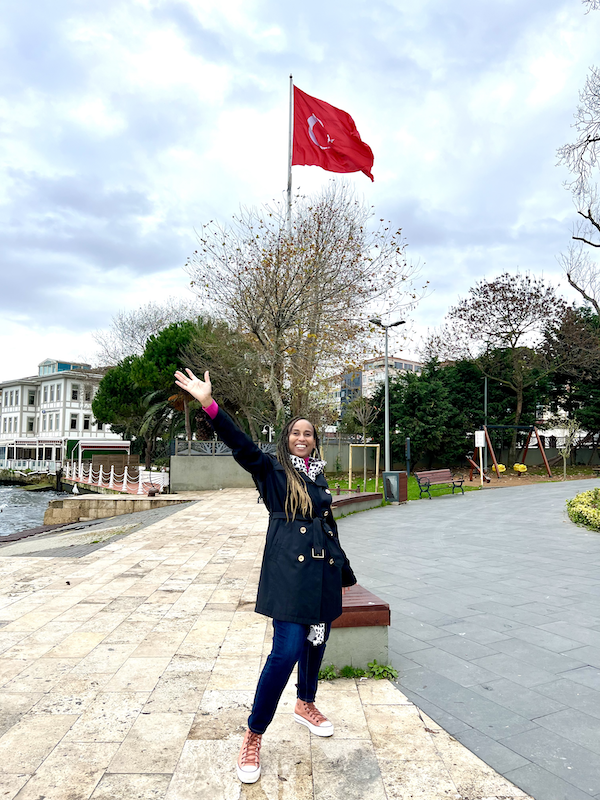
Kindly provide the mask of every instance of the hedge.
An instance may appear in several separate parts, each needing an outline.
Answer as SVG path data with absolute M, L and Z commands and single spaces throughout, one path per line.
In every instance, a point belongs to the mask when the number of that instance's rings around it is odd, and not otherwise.
M 594 489 L 577 495 L 572 499 L 566 501 L 569 517 L 575 523 L 586 525 L 594 530 L 600 531 L 600 489 Z

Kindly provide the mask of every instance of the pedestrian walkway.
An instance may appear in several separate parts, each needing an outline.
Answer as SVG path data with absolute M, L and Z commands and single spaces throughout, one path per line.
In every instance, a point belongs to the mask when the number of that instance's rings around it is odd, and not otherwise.
M 263 776 L 255 786 L 242 786 L 236 778 L 235 763 L 259 672 L 270 646 L 271 622 L 253 612 L 267 516 L 253 489 L 206 493 L 199 502 L 78 558 L 64 554 L 49 557 L 0 555 L 0 797 L 4 800 L 232 800 L 239 797 L 273 800 L 409 800 L 525 798 L 525 794 L 491 769 L 422 712 L 388 681 L 336 681 L 320 685 L 318 706 L 334 720 L 337 729 L 332 739 L 320 739 L 292 721 L 293 678 L 263 743 Z M 35 553 L 35 537 L 25 540 Z M 365 521 L 376 511 L 359 515 Z
M 390 506 L 340 521 L 341 538 L 360 582 L 390 603 L 392 626 L 390 634 L 391 659 L 400 673 L 398 686 L 414 703 L 487 763 L 538 800 L 587 800 L 600 797 L 600 535 L 573 525 L 566 515 L 565 499 L 595 487 L 590 480 L 490 490 L 424 500 L 397 507 Z

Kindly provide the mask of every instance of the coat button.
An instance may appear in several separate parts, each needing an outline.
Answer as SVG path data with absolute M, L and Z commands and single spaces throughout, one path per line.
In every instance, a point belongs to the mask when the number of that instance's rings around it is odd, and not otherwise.
M 334 535 L 332 531 L 328 531 L 329 536 L 331 537 L 335 536 Z
M 306 527 L 302 526 L 299 530 L 301 534 L 305 534 L 307 530 Z
M 335 563 L 333 558 L 330 558 L 329 560 L 329 564 L 332 565 Z
M 302 554 L 298 556 L 298 560 L 299 562 L 303 562 L 305 557 Z
M 326 518 L 329 514 L 329 511 L 327 510 L 324 511 L 324 515 Z
M 328 489 L 326 489 L 325 492 L 330 495 L 331 493 L 332 492 Z

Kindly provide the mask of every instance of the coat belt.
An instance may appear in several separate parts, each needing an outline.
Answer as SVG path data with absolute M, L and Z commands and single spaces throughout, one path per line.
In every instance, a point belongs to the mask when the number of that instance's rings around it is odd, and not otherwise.
M 314 534 L 313 545 L 311 549 L 312 558 L 320 560 L 325 558 L 326 550 L 326 538 L 323 531 L 323 525 L 326 520 L 322 517 L 296 517 L 292 520 L 296 522 L 319 523 L 313 529 Z M 285 512 L 272 512 L 270 516 L 274 519 L 287 519 Z

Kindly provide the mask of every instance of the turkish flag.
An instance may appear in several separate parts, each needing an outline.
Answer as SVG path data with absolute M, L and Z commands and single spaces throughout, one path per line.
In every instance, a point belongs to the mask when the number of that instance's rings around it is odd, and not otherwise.
M 325 102 L 310 96 L 294 86 L 294 123 L 292 165 L 315 165 L 332 172 L 345 173 L 361 171 L 373 181 L 371 171 L 374 159 L 371 148 L 362 141 L 352 118 L 349 114 Z

